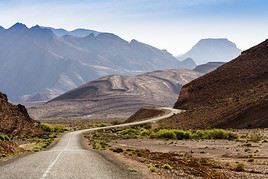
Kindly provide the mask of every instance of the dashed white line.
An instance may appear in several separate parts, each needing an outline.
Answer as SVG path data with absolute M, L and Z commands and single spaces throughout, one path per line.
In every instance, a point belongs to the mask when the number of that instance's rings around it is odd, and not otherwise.
M 57 156 L 55 159 L 49 166 L 40 179 L 45 179 L 46 178 L 50 171 L 59 159 L 63 152 L 62 150 Z
M 71 135 L 68 140 L 68 142 L 63 151 L 60 151 L 60 152 L 57 156 L 48 167 L 44 173 L 43 174 L 41 178 L 39 179 L 46 179 L 47 175 L 49 174 L 51 170 L 57 162 L 64 151 L 69 151 L 66 149 L 68 149 L 70 142 L 70 141 L 72 137 L 72 135 Z

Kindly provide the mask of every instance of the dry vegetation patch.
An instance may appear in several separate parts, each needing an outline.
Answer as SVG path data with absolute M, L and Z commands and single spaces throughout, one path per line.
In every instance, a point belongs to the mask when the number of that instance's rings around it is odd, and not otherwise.
M 268 178 L 268 145 L 267 138 L 268 130 L 264 129 L 248 130 L 223 130 L 219 129 L 199 130 L 160 129 L 152 129 L 148 126 L 144 127 L 140 126 L 138 127 L 106 130 L 93 132 L 85 135 L 93 149 L 101 151 L 106 150 L 111 151 L 117 154 L 139 162 L 143 166 L 156 175 L 169 178 L 186 176 L 190 178 L 194 178 L 198 177 L 205 178 Z

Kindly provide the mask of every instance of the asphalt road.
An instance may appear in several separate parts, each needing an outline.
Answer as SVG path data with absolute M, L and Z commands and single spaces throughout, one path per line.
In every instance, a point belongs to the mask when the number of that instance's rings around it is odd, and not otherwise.
M 123 127 L 149 123 L 164 119 L 173 115 L 182 112 L 179 110 L 167 108 L 162 108 L 167 112 L 163 115 L 143 121 L 124 124 L 106 127 L 95 128 L 66 133 L 55 146 L 48 150 L 25 156 L 17 159 L 0 167 L 0 179 L 137 179 L 142 178 L 137 173 L 129 172 L 126 167 L 117 164 L 104 158 L 104 157 L 92 150 L 85 150 L 80 143 L 81 135 L 82 133 L 92 131 L 103 129 Z

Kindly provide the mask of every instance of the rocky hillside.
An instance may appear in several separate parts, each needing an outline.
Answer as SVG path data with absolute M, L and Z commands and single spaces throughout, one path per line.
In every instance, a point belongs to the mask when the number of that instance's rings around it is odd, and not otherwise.
M 182 63 L 165 50 L 161 50 L 146 44 L 133 40 L 129 42 L 111 33 L 100 33 L 93 31 L 82 29 L 71 32 L 62 30 L 62 34 L 56 29 L 37 26 L 29 28 L 23 24 L 18 23 L 7 29 L 0 29 L 0 89 L 6 93 L 12 101 L 46 101 L 59 95 L 67 91 L 75 88 L 89 81 L 94 80 L 102 76 L 114 74 L 138 74 L 150 71 L 157 70 L 175 68 L 180 68 Z M 90 31 L 91 34 L 87 35 Z
M 196 44 L 187 52 L 179 57 L 178 59 L 183 60 L 187 58 L 192 58 L 198 65 L 213 61 L 214 62 L 226 62 L 231 60 L 235 58 L 240 55 L 241 51 L 235 44 L 227 39 L 222 38 L 218 39 L 214 39 L 210 38 L 208 39 L 203 39 L 201 40 Z
M 198 78 L 202 74 L 189 70 L 166 70 L 162 71 L 156 71 L 135 76 L 131 76 L 115 75 L 103 77 L 97 80 L 88 83 L 66 93 L 39 107 L 34 107 L 30 109 L 30 114 L 39 119 L 61 117 L 74 117 L 97 118 L 102 117 L 102 118 L 125 117 L 129 116 L 143 106 L 173 106 L 182 86 L 194 79 Z
M 226 63 L 222 62 L 208 62 L 208 63 L 196 66 L 194 69 L 194 71 L 195 71 L 205 74 L 210 73 L 212 71 L 216 70 L 216 69 Z
M 40 128 L 39 127 L 39 123 L 30 118 L 25 107 L 19 104 L 20 105 L 14 105 L 8 102 L 7 96 L 4 94 L 0 92 L 0 133 L 4 133 L 16 135 L 33 134 L 41 132 Z
M 186 109 L 188 111 L 182 115 L 178 115 L 170 119 L 165 123 L 161 123 L 164 125 L 188 128 L 205 128 L 209 127 L 230 128 L 247 128 L 268 127 L 268 40 L 242 53 L 239 57 L 228 63 L 220 67 L 216 70 L 185 85 L 180 92 L 179 98 L 174 108 Z

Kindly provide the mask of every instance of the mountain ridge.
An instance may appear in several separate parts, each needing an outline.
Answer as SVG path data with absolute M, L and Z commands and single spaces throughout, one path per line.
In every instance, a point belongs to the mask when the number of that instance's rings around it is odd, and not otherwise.
M 268 39 L 263 42 L 245 51 L 238 57 L 230 62 L 223 65 L 217 69 L 183 86 L 178 99 L 175 105 L 175 108 L 186 109 L 187 111 L 181 115 L 177 115 L 169 119 L 166 124 L 161 122 L 162 125 L 172 124 L 177 127 L 188 128 L 260 128 L 268 127 L 268 62 Z
M 1 90 L 8 94 L 13 101 L 29 100 L 33 99 L 37 100 L 42 99 L 48 100 L 69 90 L 75 88 L 88 81 L 96 79 L 102 76 L 113 74 L 133 75 L 150 71 L 173 68 L 180 68 L 181 62 L 169 53 L 158 49 L 152 46 L 133 40 L 129 42 L 111 33 L 90 34 L 84 37 L 67 36 L 67 35 L 59 37 L 52 32 L 52 30 L 37 25 L 29 29 L 25 24 L 17 23 L 8 29 L 4 29 L 0 34 L 0 61 L 2 65 L 0 69 Z
M 29 109 L 30 114 L 36 118 L 40 119 L 65 118 L 75 117 L 82 118 L 109 118 L 118 117 L 122 118 L 130 116 L 133 112 L 137 111 L 140 107 L 147 106 L 171 106 L 175 103 L 175 98 L 178 94 L 182 85 L 202 75 L 200 73 L 189 70 L 178 70 L 172 69 L 170 70 L 160 70 L 146 73 L 134 76 L 118 75 L 109 75 L 89 82 L 73 90 L 69 91 L 38 107 L 33 107 Z M 160 97 L 157 95 L 161 93 Z
M 226 63 L 224 62 L 207 62 L 209 63 L 199 65 L 194 68 L 193 70 L 198 72 L 206 74 L 210 72 L 215 70 L 222 65 Z
M 177 57 L 180 61 L 181 60 L 188 58 L 192 58 L 198 65 L 206 63 L 211 61 L 218 62 L 224 62 L 229 61 L 235 58 L 240 55 L 241 51 L 241 50 L 237 48 L 236 44 L 230 41 L 226 38 L 205 38 L 207 39 L 202 39 L 197 42 L 191 49 L 184 54 Z

